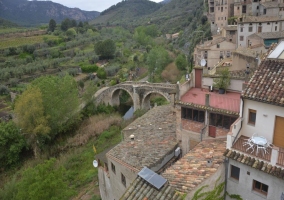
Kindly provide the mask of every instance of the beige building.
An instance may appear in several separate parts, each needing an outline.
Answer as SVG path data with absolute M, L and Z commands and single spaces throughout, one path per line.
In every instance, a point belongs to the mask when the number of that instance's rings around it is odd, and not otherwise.
M 221 61 L 222 59 L 231 57 L 231 54 L 233 50 L 234 52 L 236 46 L 233 42 L 227 41 L 226 37 L 217 36 L 212 39 L 214 40 L 207 41 L 202 44 L 198 45 L 195 47 L 194 56 L 194 65 L 197 66 L 201 66 L 201 61 L 202 59 L 206 60 L 206 63 L 204 67 L 203 73 L 207 73 L 207 70 L 209 70 L 214 67 L 217 63 Z
M 274 32 L 280 32 L 284 30 L 284 18 L 282 18 L 278 16 L 274 17 L 260 16 L 244 16 L 244 17 L 238 19 L 238 35 L 237 46 L 240 47 L 249 47 L 253 44 L 248 40 L 248 36 L 249 36 L 255 33 Z

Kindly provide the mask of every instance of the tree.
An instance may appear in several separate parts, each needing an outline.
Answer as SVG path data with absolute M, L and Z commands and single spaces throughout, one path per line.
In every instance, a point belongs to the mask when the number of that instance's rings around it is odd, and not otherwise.
M 77 34 L 75 29 L 73 28 L 69 28 L 66 32 L 66 34 L 68 38 L 69 39 L 70 39 L 74 38 Z
M 61 28 L 63 31 L 67 31 L 71 26 L 71 22 L 69 18 L 64 19 L 61 23 Z
M 48 116 L 48 124 L 51 129 L 51 133 L 55 135 L 60 132 L 68 129 L 70 125 L 77 121 L 79 117 L 79 102 L 78 89 L 77 84 L 71 75 L 66 75 L 62 77 L 56 76 L 43 76 L 39 78 L 34 80 L 31 85 L 40 89 L 42 96 L 44 111 L 45 115 Z
M 29 168 L 25 171 L 24 171 L 22 175 L 22 179 L 18 182 L 17 186 L 18 190 L 17 194 L 16 199 L 45 200 L 68 199 L 75 194 L 74 190 L 68 187 L 68 183 L 65 180 L 66 172 L 66 168 L 62 167 L 57 168 L 55 163 L 56 159 L 52 157 L 52 159 L 46 161 L 42 164 L 37 165 L 35 168 Z
M 100 56 L 100 58 L 104 59 L 113 58 L 114 54 L 115 54 L 116 48 L 114 41 L 110 39 L 106 39 L 108 40 L 100 41 L 99 42 L 95 44 L 95 50 L 96 54 Z
M 175 62 L 175 63 L 179 70 L 186 70 L 187 65 L 187 61 L 185 56 L 180 54 L 179 54 L 176 59 Z
M 14 122 L 10 121 L 11 122 L 1 122 L 0 125 L 0 167 L 8 167 L 16 163 L 20 160 L 20 154 L 24 148 L 27 148 L 27 144 L 25 139 L 23 135 L 21 134 L 21 130 L 16 126 Z
M 50 128 L 48 125 L 48 120 L 47 120 L 49 116 L 44 115 L 44 107 L 43 103 L 42 94 L 39 88 L 33 87 L 28 87 L 23 93 L 17 100 L 15 103 L 15 109 L 14 109 L 16 117 L 16 122 L 21 128 L 23 132 L 27 134 L 29 142 L 32 147 L 34 152 L 34 156 L 37 157 L 38 147 L 38 138 L 40 134 L 46 134 L 50 132 Z
M 49 22 L 49 25 L 48 30 L 52 32 L 54 32 L 54 31 L 56 27 L 56 21 L 53 19 L 52 18 Z

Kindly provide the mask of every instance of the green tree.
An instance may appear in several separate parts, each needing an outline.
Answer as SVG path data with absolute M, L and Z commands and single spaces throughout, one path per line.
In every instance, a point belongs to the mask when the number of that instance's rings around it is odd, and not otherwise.
M 49 22 L 49 25 L 48 30 L 52 32 L 54 32 L 54 31 L 56 27 L 56 21 L 53 19 L 52 18 Z
M 70 125 L 77 121 L 79 117 L 79 102 L 78 89 L 77 84 L 71 75 L 66 75 L 62 77 L 56 76 L 43 76 L 39 78 L 34 80 L 31 84 L 34 88 L 35 87 L 39 88 L 42 94 L 43 103 L 44 111 L 45 115 L 48 116 L 48 124 L 51 129 L 52 134 L 56 134 L 60 132 L 69 129 Z
M 114 55 L 116 50 L 116 46 L 113 40 L 109 39 L 103 41 L 99 41 L 99 42 L 95 44 L 95 50 L 96 54 L 100 56 L 100 58 L 104 59 L 113 58 Z
M 186 70 L 187 65 L 187 61 L 185 55 L 183 55 L 179 54 L 176 59 L 175 62 L 175 63 L 179 70 Z
M 8 167 L 18 162 L 20 159 L 19 155 L 24 148 L 27 148 L 27 144 L 25 139 L 20 130 L 15 124 L 15 123 L 11 121 L 9 122 L 1 122 L 0 125 L 0 167 Z
M 37 200 L 49 200 L 68 199 L 75 194 L 74 190 L 68 187 L 68 183 L 65 181 L 66 171 L 64 167 L 57 168 L 55 162 L 56 161 L 53 157 L 52 159 L 46 161 L 42 164 L 37 165 L 35 168 L 29 168 L 23 172 L 22 177 L 17 186 L 18 190 L 16 198 L 20 200 L 24 199 Z
M 45 116 L 44 111 L 44 107 L 43 103 L 42 94 L 39 88 L 33 87 L 28 87 L 18 99 L 15 103 L 15 109 L 14 109 L 16 117 L 16 122 L 21 128 L 23 133 L 27 134 L 29 142 L 32 147 L 34 152 L 34 156 L 37 157 L 38 147 L 38 138 L 40 134 L 46 134 L 50 132 L 50 128 L 48 124 L 48 120 L 47 120 L 49 116 Z
M 69 18 L 64 19 L 61 23 L 61 28 L 63 31 L 67 31 L 71 26 L 71 22 Z
M 73 28 L 69 28 L 66 32 L 66 37 L 67 35 L 68 39 L 70 39 L 74 38 L 77 34 L 75 29 Z

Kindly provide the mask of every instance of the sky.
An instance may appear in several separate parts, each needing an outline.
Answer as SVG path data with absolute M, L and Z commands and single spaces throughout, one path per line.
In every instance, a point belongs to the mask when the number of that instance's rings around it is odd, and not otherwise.
M 63 5 L 72 8 L 76 7 L 82 10 L 89 11 L 97 11 L 101 12 L 106 9 L 113 5 L 118 3 L 122 1 L 123 0 L 51 0 L 51 1 L 62 4 Z M 152 0 L 150 1 L 156 2 L 160 2 L 163 0 Z

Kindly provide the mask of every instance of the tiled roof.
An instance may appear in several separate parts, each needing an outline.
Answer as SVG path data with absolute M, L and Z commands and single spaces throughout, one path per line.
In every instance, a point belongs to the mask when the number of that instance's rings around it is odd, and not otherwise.
M 262 102 L 267 103 L 273 104 L 281 106 L 284 106 L 284 62 L 277 60 L 266 60 L 261 63 L 259 67 L 254 73 L 242 95 L 244 98 Z
M 196 47 L 199 48 L 207 48 L 222 42 L 227 40 L 226 39 L 225 37 L 217 37 L 212 40 L 207 41 L 202 44 L 197 45 Z
M 230 31 L 237 31 L 237 25 L 230 25 L 223 27 L 225 30 Z
M 232 53 L 235 54 L 239 54 L 249 57 L 253 57 L 254 59 L 257 55 L 257 52 L 256 51 L 249 48 L 243 47 L 239 47 Z
M 173 113 L 171 104 L 170 105 L 162 106 L 155 107 L 129 125 L 126 129 L 130 130 L 131 129 L 133 130 L 132 134 L 136 137 L 133 143 L 131 142 L 130 138 L 124 138 L 124 140 L 108 152 L 107 156 L 115 159 L 118 161 L 126 164 L 126 166 L 131 166 L 140 171 L 144 166 L 150 168 L 154 166 L 177 147 L 178 143 L 176 140 L 176 125 L 175 123 L 176 119 Z
M 239 19 L 238 23 L 242 24 L 243 23 L 247 23 L 262 22 L 267 22 L 280 21 L 284 21 L 284 19 L 278 16 L 246 16 L 242 18 L 244 20 L 240 21 Z
M 204 90 L 199 89 L 201 88 L 192 88 L 189 90 L 181 97 L 180 104 L 189 104 L 187 105 L 194 104 L 204 106 L 204 109 L 208 109 L 212 108 L 213 109 L 218 109 L 225 110 L 233 112 L 238 113 L 240 108 L 239 104 L 240 104 L 240 93 L 228 92 L 225 94 L 220 94 L 213 92 L 208 93 L 208 91 Z M 205 96 L 207 93 L 210 94 L 210 108 L 205 107 Z
M 284 169 L 280 167 L 274 166 L 273 166 L 270 164 L 257 159 L 253 157 L 248 156 L 232 150 L 227 149 L 224 153 L 224 157 L 225 156 L 232 159 L 247 165 L 251 167 L 259 170 L 264 172 L 265 173 L 270 174 L 279 178 L 280 178 L 284 179 Z
M 121 200 L 179 200 L 183 199 L 181 197 L 169 184 L 165 184 L 160 190 L 158 190 L 154 187 L 138 176 L 131 185 L 125 193 L 120 199 Z
M 208 178 L 212 176 L 223 163 L 223 154 L 225 150 L 226 144 L 226 139 L 216 139 L 212 140 L 205 140 L 201 142 L 197 145 L 183 157 L 179 160 L 161 175 L 168 180 L 171 186 L 176 188 L 177 191 L 187 193 L 191 192 L 193 190 L 200 184 Z M 214 156 L 212 160 L 213 166 L 207 166 L 207 160 L 210 155 Z
M 256 33 L 249 36 L 247 37 L 250 38 L 254 36 L 254 35 L 263 39 L 273 39 L 284 38 L 284 31 L 280 31 L 282 32 L 268 32 Z
M 274 1 L 270 2 L 260 2 L 260 4 L 267 8 L 275 8 L 284 7 L 284 4 L 282 3 L 278 3 L 278 1 L 272 2 Z

